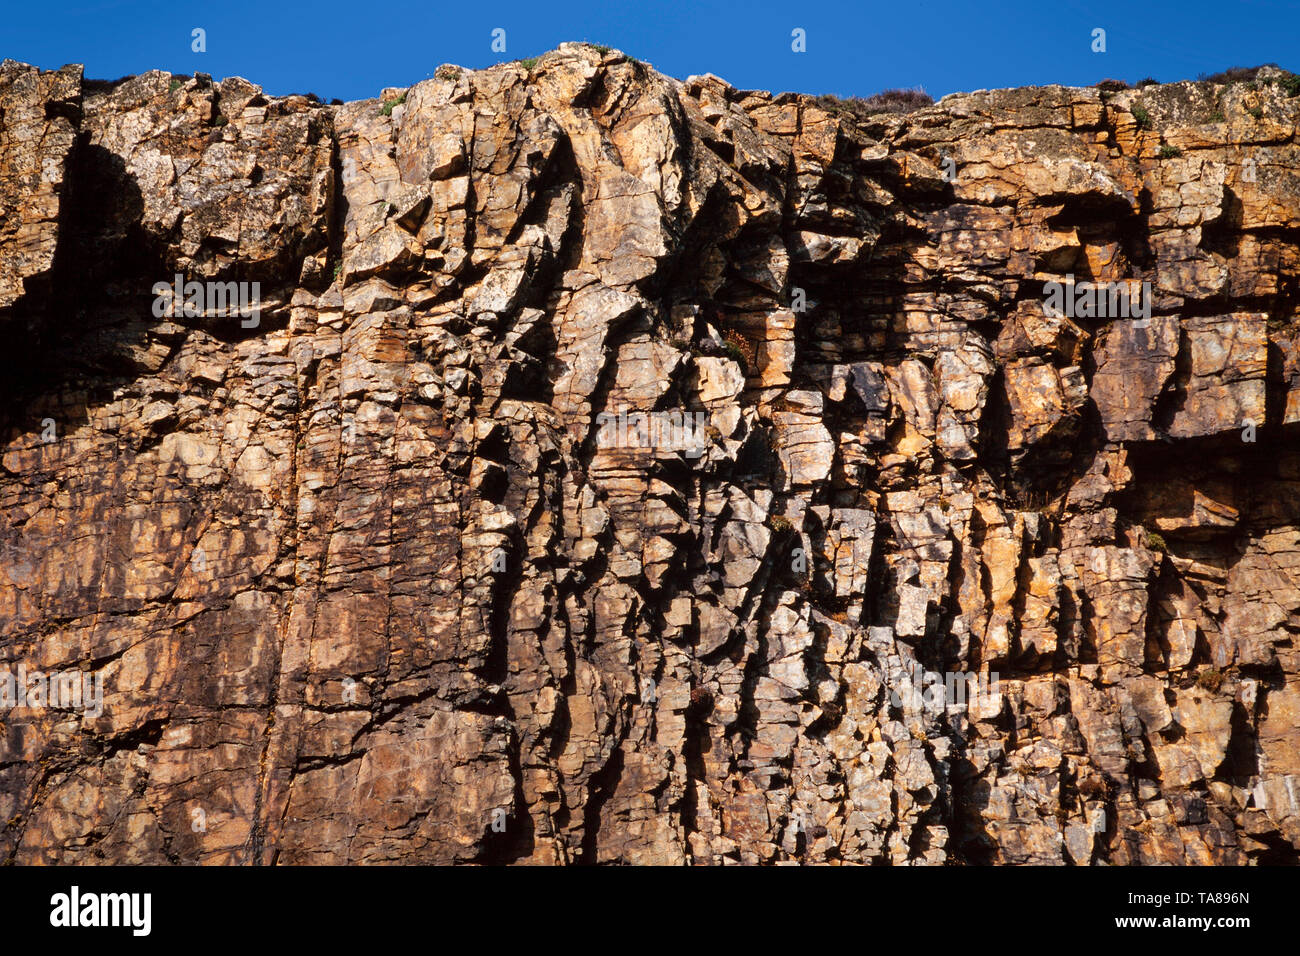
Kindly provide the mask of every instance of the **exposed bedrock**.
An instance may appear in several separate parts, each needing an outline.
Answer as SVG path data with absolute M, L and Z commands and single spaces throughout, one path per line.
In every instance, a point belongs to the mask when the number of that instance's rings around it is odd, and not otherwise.
M 1300 332 L 1296 278 L 1300 247 L 1300 100 L 1277 83 L 1182 83 L 1118 92 L 1052 87 L 958 94 L 912 113 L 856 117 L 800 95 L 738 91 L 711 75 L 678 82 L 618 53 L 569 43 L 535 63 L 459 71 L 346 106 L 268 96 L 249 82 L 151 73 L 110 84 L 6 61 L 0 69 L 0 750 L 0 859 L 20 863 L 819 863 L 1242 864 L 1300 861 Z M 1122 282 L 1148 292 L 1126 316 L 1078 288 Z M 191 313 L 163 302 L 178 282 L 207 296 Z M 253 317 L 229 306 L 255 285 Z

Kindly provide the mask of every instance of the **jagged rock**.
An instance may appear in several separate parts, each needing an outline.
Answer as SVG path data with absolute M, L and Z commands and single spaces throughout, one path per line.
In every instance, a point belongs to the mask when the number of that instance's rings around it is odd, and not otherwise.
M 64 212 L 70 176 L 69 164 L 81 114 L 81 67 L 72 65 L 55 72 L 43 72 L 10 59 L 0 64 L 0 106 L 3 110 L 0 137 L 0 247 L 5 250 L 0 262 L 0 323 L 24 295 L 50 292 L 40 284 L 49 278 L 58 246 L 60 220 Z
M 341 107 L 267 94 L 248 81 L 152 73 L 109 84 L 5 61 L 0 71 L 0 335 L 6 335 L 0 501 L 0 856 L 17 863 L 815 863 L 1244 864 L 1300 859 L 1300 494 L 1300 335 L 1296 324 L 1298 99 L 1265 78 L 1251 93 L 1266 119 L 1218 122 L 1248 109 L 1239 86 L 1176 84 L 1113 93 L 1056 87 L 957 94 L 914 114 L 857 118 L 799 95 L 738 91 L 712 75 L 676 82 L 619 53 L 568 43 L 535 63 L 460 70 Z M 154 288 L 181 280 L 260 283 L 262 322 L 153 310 Z M 1149 317 L 1047 308 L 1047 282 L 1149 283 Z M 103 695 L 78 702 L 16 695 L 18 666 Z

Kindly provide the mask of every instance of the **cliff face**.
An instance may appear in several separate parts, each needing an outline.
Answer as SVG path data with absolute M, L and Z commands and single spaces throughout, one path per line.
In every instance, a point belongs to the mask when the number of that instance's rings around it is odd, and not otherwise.
M 343 107 L 264 95 L 248 82 L 152 73 L 109 85 L 6 61 L 0 71 L 0 439 L 0 674 L 61 674 L 102 686 L 102 708 L 19 701 L 0 712 L 0 859 L 33 862 L 579 862 L 1206 863 L 1295 862 L 1300 855 L 1300 548 L 1299 101 L 1278 84 L 1177 84 L 1111 93 L 1054 87 L 956 95 L 908 115 L 857 116 L 800 96 L 736 91 L 712 76 L 676 82 L 618 54 L 568 44 L 535 64 L 460 71 Z M 1149 319 L 1046 308 L 1052 282 L 1149 282 Z M 180 282 L 256 283 L 260 313 L 170 310 L 157 288 Z

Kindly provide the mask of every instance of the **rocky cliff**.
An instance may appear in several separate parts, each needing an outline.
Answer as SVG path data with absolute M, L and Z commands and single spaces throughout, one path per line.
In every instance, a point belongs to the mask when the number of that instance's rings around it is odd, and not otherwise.
M 539 59 L 473 72 L 442 66 L 432 80 L 344 106 L 268 96 L 250 82 L 152 73 L 107 84 L 6 61 L 0 71 L 0 680 L 0 858 L 11 862 L 340 863 L 1268 863 L 1300 860 L 1300 297 L 1300 101 L 1282 75 L 1111 91 L 1055 87 L 958 94 L 910 113 L 873 112 L 797 95 L 739 91 L 711 75 L 678 82 L 614 51 L 570 43 Z M 1127 283 L 1148 296 L 1141 314 L 1048 297 L 1071 283 Z M 254 290 L 253 315 L 210 300 Z

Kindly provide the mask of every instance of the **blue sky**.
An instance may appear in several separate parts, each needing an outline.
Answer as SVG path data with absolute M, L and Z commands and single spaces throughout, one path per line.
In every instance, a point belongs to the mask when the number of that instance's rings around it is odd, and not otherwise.
M 385 86 L 405 86 L 425 78 L 442 62 L 478 69 L 499 61 L 537 55 L 565 40 L 587 40 L 616 47 L 675 77 L 711 71 L 739 87 L 863 96 L 891 87 L 922 87 L 936 97 L 955 91 L 1056 82 L 1087 86 L 1109 76 L 1134 82 L 1148 75 L 1166 81 L 1271 61 L 1300 72 L 1300 0 L 1027 0 L 933 0 L 776 2 L 707 2 L 515 0 L 366 3 L 359 0 L 219 0 L 209 4 L 179 0 L 6 0 L 0 19 L 0 54 L 47 68 L 85 62 L 89 78 L 110 79 L 151 69 L 246 77 L 272 93 L 313 92 L 327 100 L 372 98 Z M 791 30 L 806 30 L 806 53 L 791 51 Z M 206 30 L 206 53 L 192 52 L 191 30 Z M 1106 53 L 1092 52 L 1092 30 L 1106 29 Z M 506 53 L 491 51 L 493 29 L 506 30 Z

